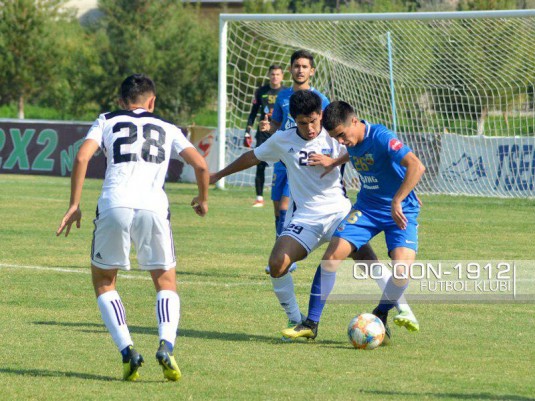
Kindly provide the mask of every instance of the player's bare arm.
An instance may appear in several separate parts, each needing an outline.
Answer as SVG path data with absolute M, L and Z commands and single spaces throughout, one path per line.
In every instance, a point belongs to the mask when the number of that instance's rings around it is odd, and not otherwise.
M 226 167 L 210 176 L 210 184 L 213 184 L 220 180 L 220 179 L 232 174 L 246 169 L 256 165 L 262 162 L 255 156 L 254 151 L 250 151 L 245 153 Z
M 309 165 L 321 165 L 325 168 L 325 172 L 321 176 L 321 178 L 328 174 L 335 168 L 348 162 L 349 162 L 349 153 L 345 153 L 334 159 L 326 157 L 321 158 L 318 156 L 325 156 L 321 155 L 313 154 L 309 159 Z
M 202 217 L 208 212 L 208 190 L 210 177 L 208 167 L 205 160 L 195 148 L 186 148 L 179 154 L 188 164 L 192 166 L 195 172 L 196 180 L 198 188 L 198 196 L 194 197 L 191 203 L 191 205 L 197 214 Z
M 71 186 L 70 205 L 61 222 L 56 232 L 57 237 L 61 234 L 66 227 L 65 236 L 68 236 L 72 225 L 76 221 L 76 227 L 80 229 L 82 213 L 79 206 L 81 198 L 82 190 L 85 179 L 88 164 L 90 160 L 99 147 L 98 143 L 92 139 L 88 139 L 83 143 L 78 152 L 74 162 L 71 178 Z
M 425 167 L 414 153 L 411 152 L 404 156 L 401 162 L 401 166 L 406 167 L 405 177 L 400 187 L 394 196 L 392 201 L 391 212 L 393 218 L 397 225 L 402 229 L 406 229 L 407 223 L 407 219 L 403 212 L 401 203 L 415 187 L 420 180 L 425 171 Z

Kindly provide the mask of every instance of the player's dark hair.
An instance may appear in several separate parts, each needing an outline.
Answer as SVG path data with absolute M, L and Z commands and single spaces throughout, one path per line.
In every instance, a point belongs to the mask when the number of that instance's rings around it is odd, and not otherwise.
M 273 70 L 280 70 L 278 69 L 282 70 L 282 67 L 278 64 L 272 64 L 269 68 L 268 73 L 269 73 Z
M 328 105 L 323 112 L 322 122 L 323 126 L 326 130 L 330 131 L 334 129 L 340 125 L 345 125 L 347 121 L 350 116 L 355 115 L 355 112 L 352 106 L 346 102 L 342 101 L 334 101 Z
M 143 74 L 133 74 L 125 79 L 122 83 L 120 89 L 120 97 L 122 101 L 126 104 L 134 104 L 139 101 L 142 96 L 151 94 L 156 95 L 156 90 L 155 85 L 151 78 Z
M 289 105 L 290 114 L 294 120 L 300 115 L 309 115 L 315 112 L 319 114 L 322 110 L 322 101 L 321 97 L 317 94 L 309 90 L 299 90 L 292 94 L 290 98 Z
M 291 56 L 291 61 L 290 65 L 293 65 L 294 61 L 298 59 L 304 58 L 309 60 L 312 68 L 315 68 L 314 58 L 312 54 L 308 51 L 302 49 L 295 51 Z

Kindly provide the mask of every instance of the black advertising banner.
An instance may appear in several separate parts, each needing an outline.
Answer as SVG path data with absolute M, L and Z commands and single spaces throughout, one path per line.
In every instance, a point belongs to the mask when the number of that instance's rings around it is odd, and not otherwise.
M 72 170 L 74 159 L 92 123 L 76 122 L 65 123 L 61 122 L 52 122 L 29 120 L 0 120 L 0 173 L 69 176 Z M 99 151 L 90 162 L 86 176 L 90 178 L 103 178 L 105 170 L 105 159 L 103 154 Z
M 0 174 L 26 174 L 41 175 L 70 176 L 75 157 L 92 123 L 80 122 L 45 121 L 33 120 L 14 120 L 0 119 Z M 105 173 L 106 165 L 104 154 L 99 150 L 89 163 L 86 178 L 103 178 Z M 183 163 L 179 160 L 171 160 L 167 176 L 167 181 L 180 181 L 183 170 Z M 180 127 L 186 134 L 187 129 Z

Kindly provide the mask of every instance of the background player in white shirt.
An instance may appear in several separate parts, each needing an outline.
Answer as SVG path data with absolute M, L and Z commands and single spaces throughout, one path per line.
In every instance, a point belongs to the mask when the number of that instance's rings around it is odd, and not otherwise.
M 267 132 L 271 134 L 280 129 L 284 131 L 296 126 L 296 124 L 289 111 L 289 101 L 290 97 L 295 91 L 302 90 L 310 90 L 318 94 L 322 99 L 322 111 L 329 103 L 328 98 L 311 86 L 310 81 L 315 72 L 315 66 L 313 54 L 305 50 L 297 50 L 290 56 L 290 66 L 289 70 L 292 78 L 292 87 L 284 89 L 278 94 L 273 108 L 273 112 L 270 119 L 265 118 L 259 122 L 259 129 Z M 290 199 L 290 194 L 285 164 L 277 160 L 273 165 L 273 172 L 271 198 L 274 205 L 274 209 L 276 225 L 276 235 L 279 236 L 283 232 L 287 212 L 289 207 Z M 298 267 L 294 263 L 290 267 L 290 273 Z M 270 270 L 266 267 L 266 274 Z
M 303 320 L 296 300 L 292 275 L 287 273 L 292 263 L 303 259 L 322 243 L 329 241 L 334 230 L 350 209 L 350 203 L 345 194 L 340 168 L 336 168 L 321 179 L 324 169 L 321 165 L 311 166 L 309 162 L 311 155 L 315 154 L 325 158 L 337 158 L 344 147 L 332 140 L 321 126 L 322 100 L 316 93 L 307 90 L 295 92 L 290 99 L 290 113 L 296 122 L 296 126 L 285 131 L 278 131 L 259 147 L 241 156 L 225 168 L 211 176 L 210 182 L 214 183 L 226 176 L 253 166 L 263 161 L 282 161 L 287 167 L 291 194 L 295 206 L 291 213 L 288 224 L 275 243 L 269 258 L 270 273 L 274 291 L 291 324 Z
M 107 159 L 107 167 L 101 195 L 98 201 L 91 255 L 92 280 L 103 320 L 123 358 L 123 379 L 133 382 L 139 378 L 138 368 L 144 363 L 143 357 L 135 350 L 126 322 L 125 310 L 115 287 L 118 269 L 130 270 L 129 254 L 132 241 L 135 245 L 140 269 L 149 270 L 157 292 L 156 301 L 156 313 L 159 335 L 159 346 L 156 356 L 166 379 L 176 381 L 182 375 L 172 354 L 180 315 L 180 301 L 176 289 L 176 262 L 170 220 L 168 200 L 163 188 L 171 153 L 179 154 L 195 171 L 199 193 L 190 204 L 199 216 L 204 216 L 207 212 L 209 174 L 205 160 L 190 143 L 179 128 L 153 114 L 156 96 L 155 84 L 148 76 L 136 74 L 126 78 L 121 85 L 119 102 L 123 110 L 101 114 L 90 129 L 76 157 L 71 178 L 70 205 L 56 232 L 58 236 L 66 229 L 65 236 L 69 234 L 73 222 L 79 229 L 82 215 L 79 205 L 88 162 L 98 149 L 102 147 Z

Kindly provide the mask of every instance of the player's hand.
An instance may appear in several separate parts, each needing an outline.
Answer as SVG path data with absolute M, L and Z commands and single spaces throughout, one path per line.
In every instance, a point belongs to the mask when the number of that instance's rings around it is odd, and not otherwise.
M 407 223 L 408 221 L 406 217 L 403 212 L 401 202 L 394 200 L 392 202 L 391 209 L 391 213 L 392 217 L 397 225 L 400 229 L 405 230 L 407 227 Z
M 252 146 L 252 138 L 250 134 L 249 133 L 245 133 L 244 138 L 244 147 L 249 148 Z
M 321 174 L 320 178 L 322 178 L 333 170 L 335 161 L 334 159 L 326 155 L 320 154 L 312 154 L 308 159 L 308 165 L 313 166 L 319 165 L 324 167 L 325 171 Z
M 315 154 L 313 154 L 309 156 L 307 164 L 311 166 L 317 166 L 317 165 L 325 167 L 329 167 L 334 163 L 334 159 L 326 155 L 314 153 Z
M 64 216 L 56 232 L 56 236 L 60 236 L 66 227 L 65 236 L 67 238 L 71 229 L 72 224 L 76 221 L 76 227 L 80 229 L 81 223 L 82 213 L 79 207 L 73 208 L 75 207 L 70 207 Z
M 211 185 L 216 183 L 220 178 L 217 173 L 213 173 L 211 174 L 210 175 L 209 184 Z
M 267 114 L 266 114 L 263 120 L 261 120 L 259 124 L 259 128 L 261 132 L 269 132 L 270 130 L 270 123 Z
M 191 205 L 197 215 L 203 217 L 207 214 L 208 210 L 208 202 L 206 201 L 200 201 L 198 196 L 194 197 L 191 203 Z

